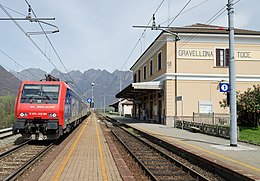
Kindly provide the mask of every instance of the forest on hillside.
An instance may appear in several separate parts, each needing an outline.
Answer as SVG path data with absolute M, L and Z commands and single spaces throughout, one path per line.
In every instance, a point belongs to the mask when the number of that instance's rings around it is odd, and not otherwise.
M 10 127 L 12 127 L 14 120 L 14 112 L 15 96 L 8 95 L 10 96 L 0 96 L 0 129 Z

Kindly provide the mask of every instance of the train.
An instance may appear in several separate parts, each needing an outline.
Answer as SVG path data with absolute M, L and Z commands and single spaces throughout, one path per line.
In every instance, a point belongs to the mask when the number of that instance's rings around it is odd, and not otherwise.
M 15 134 L 20 133 L 25 139 L 40 140 L 54 140 L 60 138 L 63 134 L 71 131 L 75 127 L 81 123 L 90 113 L 89 107 L 75 91 L 65 82 L 50 75 L 45 75 L 46 78 L 44 80 L 36 81 L 24 81 L 21 83 L 15 104 L 15 119 L 13 127 L 13 133 Z

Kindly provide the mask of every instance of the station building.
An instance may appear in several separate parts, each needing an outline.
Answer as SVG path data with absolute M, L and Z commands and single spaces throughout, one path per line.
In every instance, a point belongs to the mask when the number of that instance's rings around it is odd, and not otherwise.
M 195 24 L 190 26 L 170 29 L 161 32 L 158 36 L 132 66 L 130 69 L 133 73 L 133 83 L 128 86 L 116 95 L 117 98 L 129 98 L 133 100 L 133 114 L 135 118 L 149 120 L 156 123 L 174 126 L 175 121 L 179 119 L 192 120 L 195 113 L 206 113 L 229 114 L 229 109 L 225 109 L 221 107 L 219 102 L 226 98 L 226 94 L 220 91 L 220 83 L 229 83 L 229 70 L 228 66 L 229 62 L 229 37 L 227 28 L 216 26 L 200 24 Z M 244 91 L 256 84 L 260 84 L 260 31 L 256 31 L 239 29 L 235 29 L 235 51 L 237 91 Z M 178 36 L 173 35 L 175 32 Z

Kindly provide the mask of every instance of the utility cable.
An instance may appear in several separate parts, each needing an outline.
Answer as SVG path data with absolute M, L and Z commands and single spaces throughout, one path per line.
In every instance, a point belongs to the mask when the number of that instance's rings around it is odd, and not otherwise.
M 16 86 L 11 86 L 4 82 L 0 81 L 1 87 L 2 89 L 0 93 L 5 90 L 6 92 L 6 88 L 7 89 L 12 92 L 14 93 L 15 91 L 17 94 L 19 87 L 20 86 L 14 87 Z
M 26 16 L 27 15 L 23 14 L 22 13 L 17 11 L 13 9 L 3 5 L 4 8 L 14 12 L 22 16 Z
M 208 25 L 212 23 L 224 13 L 226 12 L 226 6 L 223 7 L 209 19 L 203 24 Z M 178 45 L 178 49 L 182 48 L 185 45 L 198 35 L 202 30 L 203 29 L 199 29 L 196 33 L 194 33 L 187 38 L 180 44 Z M 167 55 L 167 59 L 168 58 L 173 54 L 175 53 L 174 49 L 173 51 L 168 54 L 170 55 Z M 237 4 L 240 0 L 238 0 L 233 4 Z M 234 0 L 231 2 L 236 1 Z
M 0 52 L 12 61 L 17 65 L 19 66 L 29 73 L 31 75 L 37 79 L 35 80 L 39 80 L 42 79 L 38 77 L 33 74 L 27 69 L 25 69 L 26 68 L 21 65 L 11 57 L 4 52 L 0 49 Z
M 34 41 L 31 37 L 27 35 L 26 31 L 17 23 L 8 11 L 6 11 L 6 9 L 2 6 L 4 5 L 0 4 L 0 7 L 7 15 L 16 25 L 33 44 L 43 55 L 53 66 L 53 67 L 57 69 L 57 71 L 59 71 L 64 79 L 65 81 L 66 79 L 66 78 L 59 70 L 56 66 L 51 60 L 44 52 Z
M 136 48 L 144 35 L 145 35 L 147 28 L 145 28 L 143 32 L 141 34 L 139 38 L 132 49 L 130 53 L 126 59 L 123 65 L 119 71 L 119 72 L 122 71 L 123 71 L 123 69 L 131 57 Z M 158 7 L 156 9 L 153 14 L 156 14 L 162 5 L 165 0 L 162 0 Z M 147 24 L 147 26 L 152 22 L 153 18 L 151 18 Z M 117 78 L 118 77 L 115 77 L 112 82 L 115 82 Z M 125 71 L 122 76 L 125 77 L 126 73 Z M 111 88 L 112 84 L 111 85 L 109 88 Z M 121 80 L 119 80 L 120 81 L 121 83 Z M 120 79 L 120 77 L 118 78 Z
M 186 13 L 200 6 L 210 0 L 206 0 L 190 8 L 185 11 L 181 12 L 179 15 L 185 14 Z M 161 23 L 159 23 L 159 26 L 161 26 L 166 23 L 170 20 L 176 19 L 177 17 L 177 15 L 174 16 L 174 17 Z
M 22 77 L 28 80 L 31 80 L 31 78 L 26 75 L 20 74 L 20 73 L 15 71 L 9 67 L 5 65 L 1 64 L 0 65 L 1 66 L 6 70 L 9 70 L 9 73 L 11 71 L 15 72 Z M 15 77 L 16 77 L 16 76 L 15 75 Z
M 51 46 L 54 52 L 58 58 L 60 62 L 69 76 L 71 80 L 76 87 L 79 91 L 82 95 L 83 93 L 83 92 L 78 86 L 71 76 L 69 72 L 63 62 L 61 58 L 55 48 L 51 41 L 47 35 L 45 31 L 40 22 L 38 22 L 38 23 L 40 27 L 44 33 L 46 38 Z M 27 0 L 25 0 L 25 1 L 31 9 L 32 12 L 36 19 L 37 19 L 36 13 L 35 13 L 30 4 L 29 4 Z
M 179 12 L 172 20 L 168 25 L 167 27 L 169 27 L 176 19 L 183 11 L 188 5 L 191 1 L 192 0 L 189 0 L 185 5 Z

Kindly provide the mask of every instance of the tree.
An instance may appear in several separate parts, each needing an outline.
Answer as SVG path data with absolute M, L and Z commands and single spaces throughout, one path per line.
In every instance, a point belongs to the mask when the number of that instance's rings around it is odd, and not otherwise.
M 260 124 L 260 86 L 258 85 L 253 85 L 253 89 L 249 88 L 243 93 L 238 92 L 237 95 L 237 105 L 238 123 L 239 125 L 248 126 L 258 127 Z M 226 108 L 227 106 L 227 104 L 226 100 L 222 100 L 221 102 L 220 100 L 220 106 Z
M 12 127 L 14 120 L 14 109 L 15 97 L 13 96 L 0 96 L 0 128 Z

